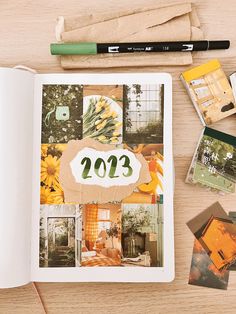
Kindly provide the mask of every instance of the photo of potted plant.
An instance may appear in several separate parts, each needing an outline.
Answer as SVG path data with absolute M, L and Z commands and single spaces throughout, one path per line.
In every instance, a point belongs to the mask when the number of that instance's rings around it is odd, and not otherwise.
M 106 229 L 106 232 L 109 238 L 111 238 L 112 248 L 113 250 L 114 248 L 114 238 L 118 238 L 120 234 L 120 228 L 118 224 L 119 223 L 111 223 L 111 225 L 109 229 Z
M 143 227 L 149 226 L 151 217 L 150 216 L 149 212 L 145 208 L 143 205 L 140 205 L 138 209 L 139 210 L 132 210 L 132 208 L 122 214 L 122 233 L 127 234 L 128 234 L 128 242 L 127 251 L 126 253 L 127 257 L 137 257 L 138 255 L 136 243 L 135 234 L 140 231 Z

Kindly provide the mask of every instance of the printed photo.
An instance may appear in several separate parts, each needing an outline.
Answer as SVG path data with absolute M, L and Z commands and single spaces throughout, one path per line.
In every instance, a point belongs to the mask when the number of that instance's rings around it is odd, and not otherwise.
M 82 213 L 79 205 L 71 205 L 42 205 L 40 208 L 40 252 L 39 261 L 40 267 L 79 267 L 81 258 L 82 229 Z
M 121 204 L 88 204 L 86 205 L 82 205 L 83 224 L 82 243 L 82 255 L 81 266 L 87 267 L 100 266 L 121 266 Z
M 162 267 L 163 265 L 163 204 L 122 204 L 122 253 L 122 266 Z
M 233 211 L 229 212 L 229 216 L 228 214 L 230 221 L 231 219 L 233 223 L 236 224 L 236 212 L 231 212 Z M 236 271 L 236 261 L 235 263 L 230 266 L 229 266 L 228 270 L 232 271 L 230 270 Z
M 83 92 L 83 138 L 89 137 L 96 139 L 102 143 L 107 144 L 120 144 L 122 141 L 122 134 L 123 112 L 123 85 L 85 85 Z
M 64 204 L 64 193 L 59 183 L 60 160 L 62 153 L 66 148 L 66 144 L 41 144 L 41 175 L 40 198 L 40 204 Z
M 188 78 L 191 77 L 193 79 L 185 81 L 188 87 L 188 91 L 196 104 L 196 106 L 200 112 L 202 117 L 207 125 L 209 125 L 230 115 L 236 112 L 235 102 L 232 89 L 226 76 L 220 64 L 215 60 L 210 61 L 210 62 L 189 70 L 184 73 Z
M 215 203 L 197 216 L 187 223 L 188 226 L 202 246 L 218 270 L 226 269 L 230 266 L 236 262 L 236 226 L 228 217 L 228 216 L 219 203 Z
M 235 182 L 236 182 L 236 146 L 231 145 L 227 143 L 207 135 L 204 135 L 199 145 L 198 150 L 198 155 L 197 162 L 203 165 L 213 174 L 217 174 L 221 175 L 226 178 Z
M 163 143 L 163 126 L 164 104 L 164 85 L 144 85 L 134 84 L 132 85 L 124 85 L 124 121 L 123 132 L 124 142 L 129 143 Z
M 204 133 L 200 140 L 198 147 L 191 164 L 186 180 L 186 182 L 191 183 L 199 183 L 205 186 L 209 187 L 214 190 L 214 189 L 229 193 L 234 193 L 235 189 L 236 175 L 236 145 L 235 138 L 227 134 L 206 127 Z
M 223 270 L 221 271 L 216 268 L 208 255 L 201 245 L 198 240 L 195 240 L 194 243 L 192 259 L 190 272 L 189 277 L 189 284 L 194 285 L 207 287 L 226 290 L 228 285 L 229 274 L 229 270 Z
M 151 178 L 151 182 L 143 184 L 137 187 L 133 193 L 122 201 L 124 203 L 135 203 L 156 204 L 157 202 L 161 202 L 163 193 L 163 163 L 164 159 L 163 154 L 163 148 L 164 150 L 163 144 L 124 144 L 123 147 L 134 153 L 141 153 L 144 157 L 148 163 L 149 170 Z
M 43 144 L 60 143 L 66 143 L 70 140 L 81 139 L 82 137 L 82 130 L 83 98 L 83 85 L 43 85 L 42 96 L 42 136 L 41 141 Z

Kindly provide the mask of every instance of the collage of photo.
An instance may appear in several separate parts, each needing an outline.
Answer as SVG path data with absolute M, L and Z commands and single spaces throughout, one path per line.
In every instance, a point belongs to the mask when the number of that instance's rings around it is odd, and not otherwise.
M 39 263 L 40 267 L 90 267 L 94 266 L 153 267 L 163 267 L 163 163 L 164 159 L 163 132 L 164 100 L 164 85 L 142 85 L 134 84 L 132 85 L 43 85 L 42 96 L 42 125 L 41 150 L 40 219 L 39 223 L 40 233 L 40 242 Z M 118 202 L 112 202 L 104 204 L 97 204 L 92 201 L 87 204 L 66 203 L 63 190 L 60 184 L 60 160 L 67 147 L 68 142 L 72 140 L 80 140 L 85 138 L 92 138 L 103 144 L 109 144 L 143 156 L 147 162 L 149 172 L 151 180 L 136 187 L 130 195 Z

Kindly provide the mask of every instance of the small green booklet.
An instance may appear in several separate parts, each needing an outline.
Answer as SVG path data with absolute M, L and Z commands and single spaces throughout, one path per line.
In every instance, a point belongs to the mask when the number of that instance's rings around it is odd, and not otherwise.
M 201 136 L 187 175 L 186 181 L 187 183 L 198 184 L 208 187 L 214 190 L 221 191 L 228 193 L 235 193 L 236 171 L 236 137 L 207 127 L 206 126 Z

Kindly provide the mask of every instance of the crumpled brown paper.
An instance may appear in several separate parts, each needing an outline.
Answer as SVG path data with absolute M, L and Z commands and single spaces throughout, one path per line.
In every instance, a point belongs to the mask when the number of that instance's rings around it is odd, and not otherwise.
M 63 153 L 60 162 L 60 173 L 59 180 L 64 192 L 65 202 L 70 203 L 77 203 L 81 204 L 92 203 L 98 203 L 102 204 L 110 202 L 119 202 L 123 199 L 131 194 L 137 186 L 141 185 L 141 184 L 150 182 L 151 178 L 148 168 L 148 164 L 142 154 L 134 154 L 141 166 L 138 179 L 136 182 L 128 184 L 111 185 L 110 187 L 106 187 L 96 184 L 83 184 L 76 181 L 71 169 L 71 162 L 82 149 L 87 148 L 92 148 L 96 150 L 99 157 L 99 152 L 112 152 L 116 149 L 115 145 L 103 144 L 96 140 L 91 138 L 85 138 L 81 140 L 72 140 L 68 142 L 66 150 Z
M 194 40 L 201 40 L 203 36 L 197 14 L 192 4 L 183 0 L 179 1 L 161 3 L 139 9 L 128 9 L 124 11 L 110 12 L 96 14 L 80 15 L 69 17 L 59 17 L 56 29 L 57 40 L 64 42 L 95 42 L 99 43 L 106 42 L 140 42 L 163 41 Z M 192 63 L 192 56 L 190 52 L 169 52 L 167 53 L 134 53 L 110 54 L 61 56 L 61 64 L 64 69 L 87 68 L 137 67 L 167 65 L 187 65 Z

